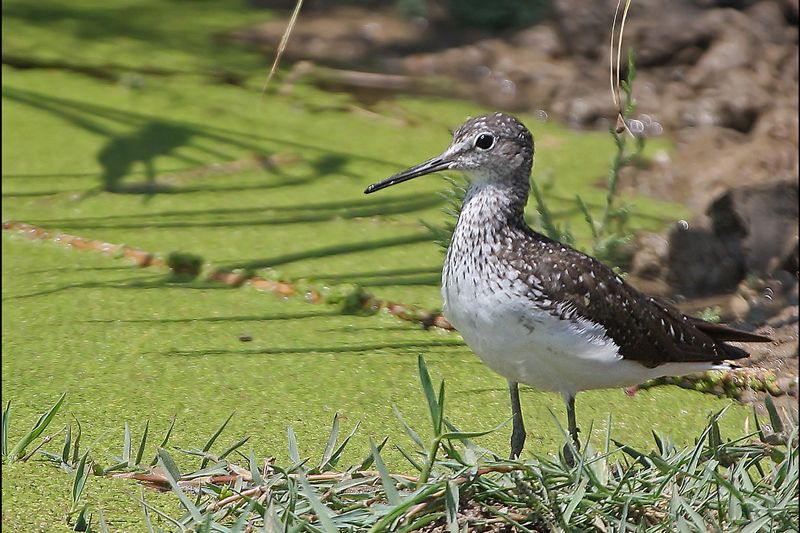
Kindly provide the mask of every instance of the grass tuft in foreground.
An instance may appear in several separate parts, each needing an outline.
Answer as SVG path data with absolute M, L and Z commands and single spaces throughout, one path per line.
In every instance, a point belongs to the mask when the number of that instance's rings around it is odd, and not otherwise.
M 612 438 L 609 428 L 601 450 L 594 450 L 587 442 L 574 467 L 562 458 L 545 457 L 513 462 L 471 440 L 495 430 L 468 432 L 457 429 L 445 416 L 445 384 L 433 385 L 422 355 L 418 359 L 421 384 L 430 415 L 430 439 L 409 425 L 396 409 L 397 417 L 415 446 L 411 451 L 395 446 L 407 460 L 414 475 L 391 473 L 380 456 L 389 439 L 371 443 L 371 452 L 359 462 L 343 469 L 339 465 L 343 452 L 359 428 L 359 421 L 342 439 L 338 414 L 334 418 L 325 449 L 320 458 L 301 457 L 295 432 L 288 427 L 289 465 L 279 466 L 274 458 L 258 459 L 253 450 L 244 451 L 247 436 L 220 453 L 210 451 L 230 420 L 229 416 L 199 449 L 166 449 L 171 428 L 161 440 L 152 462 L 145 454 L 148 426 L 137 440 L 126 423 L 121 456 L 113 458 L 114 465 L 104 468 L 86 451 L 79 453 L 79 443 L 67 429 L 61 453 L 40 452 L 47 460 L 73 474 L 71 520 L 76 530 L 90 531 L 95 517 L 100 531 L 108 531 L 100 509 L 95 516 L 80 497 L 92 474 L 137 480 L 150 488 L 174 493 L 184 513 L 175 517 L 148 502 L 143 491 L 141 503 L 148 531 L 159 531 L 161 526 L 178 531 L 306 531 L 332 533 L 338 531 L 412 531 L 446 527 L 450 531 L 574 531 L 789 531 L 798 529 L 798 423 L 784 423 L 768 397 L 769 425 L 755 417 L 757 432 L 731 440 L 722 437 L 718 421 L 724 412 L 713 414 L 693 446 L 678 449 L 667 436 L 653 433 L 655 448 L 649 451 L 637 450 Z M 5 440 L 8 420 L 7 412 L 2 426 Z M 187 461 L 196 462 L 196 467 L 186 469 Z

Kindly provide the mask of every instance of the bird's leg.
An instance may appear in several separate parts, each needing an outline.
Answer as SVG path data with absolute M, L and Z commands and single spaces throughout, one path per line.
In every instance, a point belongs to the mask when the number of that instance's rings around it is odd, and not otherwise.
M 511 448 L 510 458 L 513 460 L 519 458 L 524 445 L 526 437 L 519 396 L 519 390 L 518 383 L 510 381 L 508 382 L 510 394 L 512 411 L 512 425 Z
M 580 452 L 580 441 L 578 436 L 579 430 L 577 426 L 575 412 L 575 393 L 570 393 L 568 394 L 564 394 L 567 410 L 568 426 L 568 431 L 571 438 L 576 452 Z M 566 461 L 571 466 L 575 466 L 575 459 L 568 445 L 565 445 L 563 450 Z
M 580 451 L 580 441 L 578 436 L 579 430 L 576 423 L 575 406 L 575 395 L 571 394 L 566 397 L 568 422 L 568 431 L 573 441 L 573 443 L 577 451 Z

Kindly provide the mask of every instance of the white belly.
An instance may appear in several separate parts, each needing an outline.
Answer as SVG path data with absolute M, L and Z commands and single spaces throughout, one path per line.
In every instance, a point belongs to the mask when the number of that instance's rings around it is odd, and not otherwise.
M 666 364 L 652 369 L 633 361 L 625 360 L 619 355 L 617 345 L 608 337 L 601 326 L 588 322 L 571 322 L 563 320 L 535 307 L 523 297 L 509 298 L 509 292 L 498 287 L 481 289 L 468 282 L 457 284 L 452 280 L 445 280 L 442 290 L 445 316 L 461 334 L 468 345 L 486 365 L 509 380 L 525 384 L 539 389 L 571 394 L 581 390 L 620 387 L 639 384 L 649 379 L 666 375 L 678 375 L 702 371 L 713 366 L 704 363 Z M 513 287 L 506 287 L 513 292 Z

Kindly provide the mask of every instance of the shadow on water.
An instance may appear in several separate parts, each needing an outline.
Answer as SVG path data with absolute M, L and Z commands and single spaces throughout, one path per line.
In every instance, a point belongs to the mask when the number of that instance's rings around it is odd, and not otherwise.
M 296 320 L 326 318 L 342 316 L 341 312 L 337 310 L 326 311 L 255 315 L 216 316 L 208 317 L 178 318 L 140 319 L 95 319 L 82 321 L 86 323 L 98 323 L 103 324 L 108 323 L 131 324 L 178 324 L 198 322 L 208 323 L 229 322 L 251 322 Z
M 452 348 L 463 349 L 466 345 L 462 341 L 452 340 L 429 340 L 425 341 L 392 342 L 382 343 L 369 343 L 354 345 L 332 345 L 289 347 L 277 347 L 234 350 L 222 349 L 194 350 L 171 350 L 163 354 L 173 356 L 191 357 L 221 355 L 271 355 L 294 354 L 317 354 L 321 355 L 343 353 L 356 353 L 386 350 L 416 350 L 426 348 Z M 376 355 L 389 355 L 380 353 Z
M 97 155 L 102 171 L 101 189 L 123 192 L 149 194 L 160 192 L 193 192 L 221 190 L 245 190 L 303 184 L 324 175 L 336 173 L 343 174 L 345 165 L 352 160 L 366 161 L 395 169 L 404 166 L 398 163 L 367 156 L 334 150 L 324 147 L 224 128 L 184 121 L 171 121 L 155 116 L 22 89 L 4 86 L 2 93 L 4 98 L 54 115 L 79 128 L 108 139 L 106 144 Z M 167 154 L 196 167 L 208 164 L 178 152 L 179 148 L 188 147 L 221 161 L 233 161 L 237 157 L 220 149 L 234 148 L 260 154 L 271 153 L 265 144 L 275 147 L 290 147 L 318 153 L 318 157 L 310 158 L 311 171 L 307 177 L 282 180 L 278 182 L 234 187 L 186 187 L 160 190 L 152 185 L 152 178 L 156 173 L 151 163 L 155 157 Z M 120 187 L 119 183 L 123 176 L 135 174 L 131 166 L 136 162 L 142 162 L 146 167 L 144 173 L 151 187 Z M 69 190 L 3 192 L 4 197 L 39 196 L 75 191 L 70 189 Z M 126 128 L 128 132 L 120 135 L 119 128 Z M 84 174 L 65 172 L 76 177 Z M 12 174 L 16 178 L 23 178 L 22 174 Z M 273 173 L 280 174 L 279 169 L 271 169 Z
M 278 206 L 270 205 L 254 207 L 221 208 L 151 212 L 146 215 L 151 224 L 160 224 L 164 227 L 181 227 L 180 225 L 172 226 L 174 218 L 178 218 L 184 223 L 196 224 L 187 220 L 197 217 L 201 219 L 214 218 L 219 220 L 225 217 L 250 214 L 279 213 L 290 213 L 304 220 L 297 220 L 289 216 L 271 216 L 267 223 L 277 224 L 308 221 L 305 218 L 327 220 L 334 218 L 355 218 L 359 216 L 373 216 L 350 214 L 362 210 L 377 214 L 399 214 L 439 206 L 445 201 L 437 195 L 421 196 L 417 194 L 402 195 L 368 196 L 359 195 L 349 200 L 325 202 L 305 202 L 297 204 Z M 46 226 L 98 228 L 119 228 L 133 220 L 138 220 L 142 215 L 124 214 L 65 218 L 57 218 L 33 220 L 32 223 Z M 201 222 L 198 224 L 219 225 L 221 222 Z
M 254 270 L 261 268 L 271 267 L 308 259 L 334 256 L 431 241 L 432 235 L 426 232 L 391 238 L 369 241 L 361 241 L 325 247 L 314 248 L 266 259 L 258 259 L 236 263 L 222 267 L 217 270 L 231 270 L 235 269 Z M 76 289 L 135 289 L 139 290 L 173 288 L 196 290 L 212 290 L 233 289 L 233 286 L 210 281 L 197 280 L 187 281 L 168 275 L 154 275 L 156 276 L 139 277 L 131 282 L 130 277 L 99 282 L 91 282 L 71 283 L 35 292 L 3 297 L 1 301 L 10 301 L 54 294 Z
M 187 159 L 174 151 L 188 143 L 194 133 L 191 129 L 161 121 L 152 121 L 131 133 L 112 137 L 101 149 L 96 157 L 103 170 L 101 176 L 102 187 L 105 191 L 121 193 L 156 193 L 162 188 L 169 191 L 170 187 L 156 184 L 156 171 L 152 163 L 156 157 L 170 154 L 180 159 Z M 133 165 L 140 161 L 145 169 L 146 185 L 125 186 L 121 184 L 122 179 L 130 173 Z
M 262 259 L 256 259 L 233 263 L 220 267 L 220 270 L 232 270 L 236 269 L 253 270 L 272 267 L 309 259 L 319 258 L 387 248 L 425 242 L 431 242 L 433 237 L 429 232 L 401 236 L 370 241 L 361 241 L 309 249 L 298 252 Z
M 413 198 L 402 201 L 389 197 L 387 201 L 373 202 L 368 199 L 361 201 L 362 205 L 350 208 L 332 207 L 319 207 L 311 209 L 305 204 L 300 204 L 286 208 L 278 208 L 279 212 L 292 212 L 284 215 L 272 214 L 277 210 L 269 206 L 253 208 L 230 209 L 222 216 L 214 216 L 213 210 L 201 211 L 177 211 L 168 215 L 157 214 L 137 215 L 120 215 L 108 217 L 91 217 L 71 219 L 54 219 L 32 220 L 31 223 L 44 226 L 56 226 L 62 229 L 95 229 L 190 228 L 200 228 L 266 226 L 272 226 L 303 223 L 327 222 L 336 219 L 352 219 L 411 213 L 440 206 L 444 201 L 441 197 L 432 195 Z M 242 218 L 242 214 L 261 214 L 261 217 Z M 235 215 L 236 219 L 231 219 L 230 215 Z M 190 220 L 195 217 L 201 220 Z M 179 215 L 182 219 L 176 220 Z

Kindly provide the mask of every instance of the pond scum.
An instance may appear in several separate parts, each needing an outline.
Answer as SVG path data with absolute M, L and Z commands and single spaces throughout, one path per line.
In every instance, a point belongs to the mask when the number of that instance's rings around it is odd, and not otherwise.
M 148 531 L 246 532 L 431 531 L 602 531 L 689 531 L 785 532 L 798 530 L 798 431 L 796 417 L 784 422 L 768 396 L 765 401 L 770 420 L 768 426 L 754 413 L 756 431 L 733 440 L 722 438 L 718 422 L 725 410 L 712 415 L 693 446 L 678 449 L 667 436 L 653 433 L 655 448 L 649 451 L 635 450 L 612 437 L 610 416 L 602 448 L 596 451 L 587 442 L 573 467 L 562 457 L 542 457 L 513 461 L 472 441 L 499 428 L 475 432 L 458 430 L 445 416 L 445 384 L 435 389 L 421 354 L 418 363 L 421 386 L 430 414 L 432 436 L 426 439 L 394 410 L 416 449 L 408 450 L 394 445 L 409 463 L 409 474 L 389 472 L 380 456 L 389 439 L 371 442 L 371 453 L 358 463 L 342 469 L 339 461 L 361 422 L 341 439 L 339 416 L 335 415 L 325 449 L 320 458 L 301 457 L 294 431 L 288 427 L 289 465 L 277 465 L 274 458 L 258 458 L 253 450 L 244 451 L 248 436 L 220 453 L 211 451 L 231 417 L 198 449 L 167 449 L 175 419 L 161 439 L 154 455 L 145 457 L 149 436 L 147 423 L 137 446 L 126 422 L 121 455 L 108 467 L 80 447 L 80 423 L 66 425 L 58 454 L 44 449 L 56 436 L 39 439 L 64 403 L 64 394 L 11 449 L 8 439 L 11 405 L 7 402 L 2 417 L 2 455 L 5 464 L 39 457 L 73 476 L 71 510 L 67 519 L 75 531 L 109 531 L 103 512 L 82 502 L 82 492 L 92 476 L 122 477 L 159 491 L 170 491 L 179 501 L 184 513 L 174 517 L 150 504 L 141 491 L 142 522 Z M 177 452 L 198 463 L 194 470 L 181 471 L 172 455 Z

